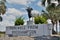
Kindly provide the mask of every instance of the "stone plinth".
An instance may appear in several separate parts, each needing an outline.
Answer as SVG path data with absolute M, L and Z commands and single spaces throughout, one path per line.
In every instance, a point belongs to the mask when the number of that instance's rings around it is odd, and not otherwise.
M 32 21 L 27 21 L 27 25 L 33 25 L 35 23 Z

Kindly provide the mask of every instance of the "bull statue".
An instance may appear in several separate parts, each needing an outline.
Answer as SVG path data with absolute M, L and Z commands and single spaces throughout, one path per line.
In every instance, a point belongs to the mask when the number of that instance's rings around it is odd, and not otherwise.
M 28 8 L 26 9 L 28 13 L 29 21 L 32 16 L 31 11 L 34 10 L 30 7 L 26 7 Z

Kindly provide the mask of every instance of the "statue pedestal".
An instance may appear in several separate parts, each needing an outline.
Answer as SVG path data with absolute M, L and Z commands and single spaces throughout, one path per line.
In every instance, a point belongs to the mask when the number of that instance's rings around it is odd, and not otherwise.
M 27 25 L 33 25 L 35 23 L 32 21 L 27 21 Z

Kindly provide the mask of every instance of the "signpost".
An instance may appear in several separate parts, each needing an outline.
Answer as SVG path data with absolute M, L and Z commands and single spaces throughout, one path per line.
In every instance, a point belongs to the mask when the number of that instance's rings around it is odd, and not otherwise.
M 52 30 L 51 31 L 52 27 L 51 29 L 52 25 L 46 24 L 36 24 L 34 25 L 26 25 L 16 26 L 12 26 L 6 27 L 6 33 L 9 37 L 9 35 L 16 36 L 34 36 L 34 37 L 38 36 L 47 35 L 51 35 L 52 33 L 51 34 Z

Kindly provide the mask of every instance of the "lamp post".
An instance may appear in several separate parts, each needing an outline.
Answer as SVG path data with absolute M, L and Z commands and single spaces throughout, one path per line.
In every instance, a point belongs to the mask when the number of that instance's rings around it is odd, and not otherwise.
M 28 8 L 26 9 L 28 13 L 29 21 L 30 21 L 31 16 L 32 18 L 31 11 L 34 10 L 30 7 L 26 7 Z

